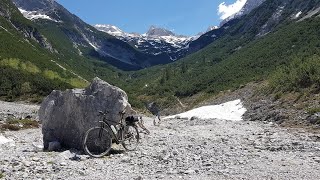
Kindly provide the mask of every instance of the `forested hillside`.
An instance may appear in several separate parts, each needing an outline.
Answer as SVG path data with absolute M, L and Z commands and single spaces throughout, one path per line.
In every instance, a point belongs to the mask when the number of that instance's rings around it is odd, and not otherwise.
M 97 76 L 123 89 L 129 94 L 131 103 L 136 107 L 143 108 L 143 102 L 158 100 L 165 108 L 179 103 L 178 99 L 187 99 L 193 95 L 193 102 L 198 102 L 221 91 L 236 89 L 252 81 L 269 81 L 269 92 L 286 91 L 298 91 L 303 88 L 310 88 L 319 89 L 319 49 L 320 45 L 319 34 L 320 21 L 319 14 L 320 1 L 311 0 L 304 1 L 294 0 L 268 0 L 248 14 L 232 20 L 217 30 L 210 31 L 199 38 L 195 43 L 204 48 L 172 64 L 158 66 L 138 71 L 126 72 L 114 68 L 111 64 L 116 63 L 112 57 L 106 57 L 102 58 L 100 53 L 79 37 L 90 32 L 91 28 L 72 15 L 60 18 L 63 23 L 43 20 L 32 21 L 25 19 L 10 0 L 2 0 L 0 8 L 0 46 L 1 84 L 0 97 L 7 100 L 28 99 L 39 101 L 53 89 L 62 89 L 85 86 L 89 80 Z M 128 46 L 112 37 L 92 29 L 95 37 L 104 39 L 124 47 Z M 86 30 L 81 31 L 73 26 L 75 22 L 78 27 Z M 128 64 L 118 62 L 117 66 L 125 66 Z M 137 52 L 136 57 L 144 56 Z M 161 62 L 161 59 L 153 59 Z M 74 42 L 69 40 L 74 38 Z
M 199 94 L 197 97 L 200 102 L 202 98 L 219 93 L 221 91 L 237 89 L 248 82 L 270 80 L 270 88 L 276 91 L 283 90 L 290 91 L 313 86 L 319 88 L 319 72 L 316 67 L 319 67 L 320 61 L 320 46 L 319 33 L 320 21 L 318 8 L 320 2 L 316 1 L 303 2 L 292 0 L 285 3 L 285 7 L 281 6 L 284 2 L 268 0 L 257 9 L 245 17 L 235 20 L 234 24 L 229 27 L 229 32 L 216 40 L 205 48 L 175 63 L 168 65 L 149 69 L 133 73 L 130 83 L 134 84 L 138 84 L 139 89 L 131 89 L 136 95 L 143 99 L 155 98 L 161 100 L 165 106 L 173 102 L 178 103 L 176 98 L 186 98 Z M 274 26 L 268 17 L 274 18 L 274 14 L 279 12 L 279 6 L 286 10 L 280 10 L 285 18 L 276 18 L 278 25 Z M 306 12 L 298 18 L 294 18 L 295 12 L 299 12 L 299 8 L 303 8 Z M 269 26 L 270 30 L 266 31 Z M 252 23 L 252 19 L 256 20 Z

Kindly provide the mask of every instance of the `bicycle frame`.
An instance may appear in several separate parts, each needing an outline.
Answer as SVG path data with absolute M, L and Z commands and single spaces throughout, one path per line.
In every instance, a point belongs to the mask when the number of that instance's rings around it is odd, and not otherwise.
M 102 121 L 99 121 L 101 128 L 105 128 L 103 127 L 107 126 L 107 130 L 110 131 L 117 144 L 119 144 L 120 143 L 122 139 L 120 139 L 116 136 L 118 135 L 114 133 L 112 129 L 110 124 L 108 122 L 107 118 L 104 116 Z M 120 138 L 122 138 L 123 128 L 124 130 L 125 125 L 121 122 L 119 123 L 120 122 L 110 121 L 117 124 L 118 125 L 120 125 L 120 130 L 117 132 L 121 135 Z M 120 120 L 122 121 L 122 119 Z

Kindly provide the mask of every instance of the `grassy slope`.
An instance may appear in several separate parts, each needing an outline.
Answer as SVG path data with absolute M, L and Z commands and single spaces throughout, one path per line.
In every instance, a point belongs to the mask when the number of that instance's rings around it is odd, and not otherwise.
M 17 8 L 14 6 L 10 0 L 5 0 L 0 2 L 0 6 L 5 11 L 9 10 L 10 17 L 0 16 L 0 25 L 4 28 L 0 28 L 0 69 L 1 73 L 0 80 L 0 98 L 7 100 L 16 100 L 21 99 L 28 100 L 41 101 L 42 97 L 47 95 L 54 89 L 63 89 L 75 87 L 84 87 L 87 83 L 71 73 L 73 72 L 90 81 L 93 77 L 98 76 L 113 84 L 120 86 L 123 84 L 123 72 L 100 60 L 90 56 L 80 56 L 78 51 L 74 48 L 72 43 L 63 31 L 73 31 L 71 22 L 67 21 L 71 19 L 63 19 L 66 24 L 62 25 L 48 21 L 43 21 L 35 23 L 24 18 Z M 53 53 L 42 47 L 34 40 L 25 37 L 21 31 L 27 30 L 39 32 L 46 37 L 48 41 L 58 53 Z M 86 55 L 92 52 L 93 48 L 80 47 L 81 51 Z M 68 70 L 60 68 L 56 63 L 62 66 Z M 19 32 L 12 24 L 12 23 L 19 28 Z M 107 38 L 105 33 L 99 34 Z
M 85 83 L 69 72 L 64 70 L 50 60 L 58 61 L 58 58 L 42 47 L 35 41 L 29 38 L 26 38 L 21 31 L 27 32 L 28 31 L 36 32 L 37 30 L 34 24 L 23 17 L 11 1 L 5 0 L 1 2 L 1 6 L 4 10 L 9 12 L 10 16 L 0 16 L 0 24 L 3 28 L 0 28 L 0 69 L 1 73 L 0 80 L 0 91 L 1 97 L 7 100 L 13 100 L 21 98 L 24 99 L 28 99 L 37 101 L 43 96 L 48 94 L 53 89 L 63 89 L 72 87 L 76 81 L 80 86 Z M 16 28 L 15 27 L 19 28 L 19 32 Z

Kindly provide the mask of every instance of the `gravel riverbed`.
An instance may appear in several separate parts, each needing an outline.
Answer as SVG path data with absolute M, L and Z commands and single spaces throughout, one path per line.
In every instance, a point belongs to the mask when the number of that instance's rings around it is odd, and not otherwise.
M 136 151 L 124 152 L 121 146 L 114 145 L 112 154 L 101 159 L 92 159 L 85 155 L 78 155 L 78 161 L 72 159 L 76 151 L 52 152 L 41 152 L 36 146 L 40 144 L 42 139 L 41 129 L 34 129 L 15 132 L 2 132 L 4 136 L 14 140 L 15 144 L 8 144 L 0 145 L 0 173 L 4 174 L 4 179 L 87 179 L 161 179 L 260 179 L 320 179 L 320 135 L 308 133 L 301 129 L 292 129 L 288 130 L 271 123 L 258 122 L 232 121 L 214 119 L 202 120 L 198 119 L 192 120 L 173 119 L 163 121 L 160 126 L 153 126 L 151 118 L 145 118 L 145 125 L 151 132 L 150 136 L 142 134 L 141 143 Z
M 38 111 L 40 107 L 41 106 L 37 105 L 22 103 L 10 102 L 0 101 L 0 122 L 11 118 L 23 119 L 27 117 L 30 118 L 34 119 L 38 119 Z

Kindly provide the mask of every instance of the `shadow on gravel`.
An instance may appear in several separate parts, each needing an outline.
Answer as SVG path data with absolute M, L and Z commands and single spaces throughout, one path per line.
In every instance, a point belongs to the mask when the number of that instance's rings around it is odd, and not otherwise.
M 105 156 L 101 158 L 109 157 L 110 155 L 114 155 L 123 154 L 127 151 L 123 150 L 115 149 L 111 148 L 110 152 Z M 94 159 L 96 158 L 90 157 L 87 158 L 90 159 Z
M 122 154 L 126 152 L 125 150 L 114 149 L 112 148 L 109 153 L 110 156 L 111 154 L 114 155 L 118 154 Z

